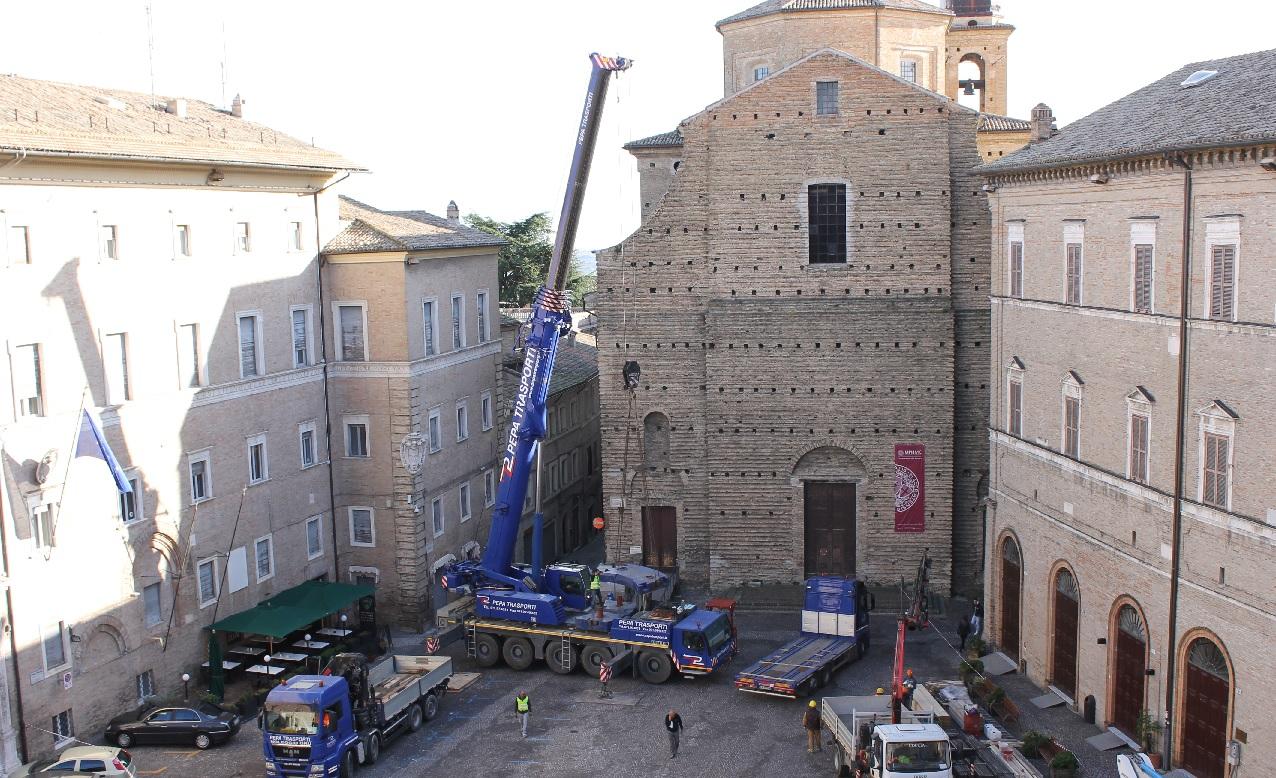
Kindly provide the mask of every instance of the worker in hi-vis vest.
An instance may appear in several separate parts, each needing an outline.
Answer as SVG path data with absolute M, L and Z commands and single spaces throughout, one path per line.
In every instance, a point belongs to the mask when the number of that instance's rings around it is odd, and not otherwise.
M 596 607 L 602 607 L 603 603 L 603 598 L 601 588 L 601 581 L 600 574 L 596 571 L 594 571 L 590 586 L 591 594 L 594 600 Z
M 519 692 L 516 698 L 516 714 L 519 718 L 521 722 L 521 729 L 522 737 L 526 738 L 527 736 L 530 713 L 530 698 L 526 692 Z

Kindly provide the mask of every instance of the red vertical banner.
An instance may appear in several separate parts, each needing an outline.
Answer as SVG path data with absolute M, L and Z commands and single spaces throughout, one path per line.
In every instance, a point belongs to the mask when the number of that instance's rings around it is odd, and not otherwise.
M 925 454 L 924 445 L 920 443 L 895 444 L 895 533 L 919 533 L 925 531 L 925 504 L 924 500 L 925 482 Z

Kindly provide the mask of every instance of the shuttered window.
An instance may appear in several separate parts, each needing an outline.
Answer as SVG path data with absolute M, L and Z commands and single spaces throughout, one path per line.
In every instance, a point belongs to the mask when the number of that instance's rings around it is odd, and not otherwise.
M 1142 313 L 1152 313 L 1153 257 L 1153 246 L 1149 244 L 1136 244 L 1134 248 L 1134 311 Z
M 459 295 L 454 295 L 451 299 L 451 314 L 453 349 L 460 349 L 465 347 L 465 343 L 463 317 L 463 310 L 464 306 L 463 297 Z
M 1080 411 L 1080 399 L 1076 397 L 1064 397 L 1064 447 L 1063 454 L 1075 458 L 1079 457 Z
M 245 315 L 238 318 L 241 378 L 246 378 L 258 375 L 260 371 L 259 350 L 259 326 L 257 317 L 253 315 Z
M 1010 380 L 1009 385 L 1009 429 L 1010 433 L 1017 436 L 1022 435 L 1022 382 L 1018 380 Z
M 116 333 L 106 335 L 103 340 L 103 362 L 106 375 L 108 402 L 112 404 L 118 404 L 132 399 L 129 383 L 129 373 L 127 339 L 127 333 Z
M 351 541 L 352 545 L 365 546 L 375 546 L 375 533 L 373 523 L 373 513 L 371 508 L 359 508 L 351 507 L 350 512 L 350 521 Z
M 1019 241 L 1010 242 L 1010 287 L 1009 295 L 1020 299 L 1023 295 L 1023 243 Z
M 1129 475 L 1131 479 L 1143 483 L 1147 483 L 1149 479 L 1149 463 L 1148 459 L 1150 430 L 1149 417 L 1143 414 L 1131 414 L 1130 419 L 1129 462 Z
M 1226 509 L 1228 505 L 1228 473 L 1230 440 L 1227 436 L 1208 433 L 1204 434 L 1204 465 L 1202 499 L 1205 503 Z
M 1235 318 L 1234 305 L 1235 289 L 1234 289 L 1236 250 L 1236 245 L 1216 245 L 1212 247 L 1210 283 L 1210 311 L 1209 318 L 1218 320 L 1231 321 Z
M 199 324 L 193 324 L 178 325 L 178 355 L 179 387 L 184 388 L 197 387 L 201 385 L 200 346 L 199 341 Z
M 294 363 L 294 367 L 302 367 L 310 364 L 309 333 L 309 310 L 304 308 L 292 310 L 292 336 Z
M 1077 243 L 1068 243 L 1066 247 L 1066 303 L 1074 305 L 1080 305 L 1082 301 L 1082 264 L 1083 260 L 1082 245 Z
M 432 356 L 437 353 L 436 340 L 437 323 L 436 319 L 435 304 L 433 300 L 423 301 L 424 352 L 425 356 Z
M 341 361 L 366 361 L 365 347 L 364 310 L 361 305 L 340 305 L 338 308 L 341 343 Z
M 44 416 L 43 395 L 41 382 L 40 349 L 39 344 L 29 344 L 15 347 L 13 353 L 13 367 L 12 374 L 15 396 L 18 403 L 19 416 Z

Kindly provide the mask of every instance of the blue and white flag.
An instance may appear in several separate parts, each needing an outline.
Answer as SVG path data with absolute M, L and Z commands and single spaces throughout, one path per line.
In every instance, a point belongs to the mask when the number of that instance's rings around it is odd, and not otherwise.
M 120 494 L 133 492 L 130 483 L 104 436 L 103 432 L 91 414 L 83 409 L 73 457 L 89 457 L 98 459 L 104 462 L 110 471 Z

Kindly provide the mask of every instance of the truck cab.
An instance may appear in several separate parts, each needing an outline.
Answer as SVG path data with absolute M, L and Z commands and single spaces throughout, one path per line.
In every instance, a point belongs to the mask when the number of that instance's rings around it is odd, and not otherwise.
M 734 654 L 735 646 L 730 615 L 721 611 L 696 610 L 673 626 L 670 636 L 670 646 L 675 666 L 684 675 L 705 675 L 729 661 Z
M 935 724 L 910 724 L 888 725 L 884 724 L 873 727 L 868 752 L 871 778 L 952 778 L 951 745 L 943 728 Z
M 298 676 L 285 685 L 278 686 L 271 690 L 263 709 L 263 745 L 267 776 L 299 776 L 335 774 L 342 764 L 343 754 L 355 745 L 357 740 L 347 683 L 341 677 L 321 676 Z
M 565 608 L 572 610 L 583 610 L 590 607 L 590 593 L 589 589 L 592 573 L 588 565 L 569 563 L 556 563 L 546 567 L 544 571 L 544 592 L 560 597 Z

